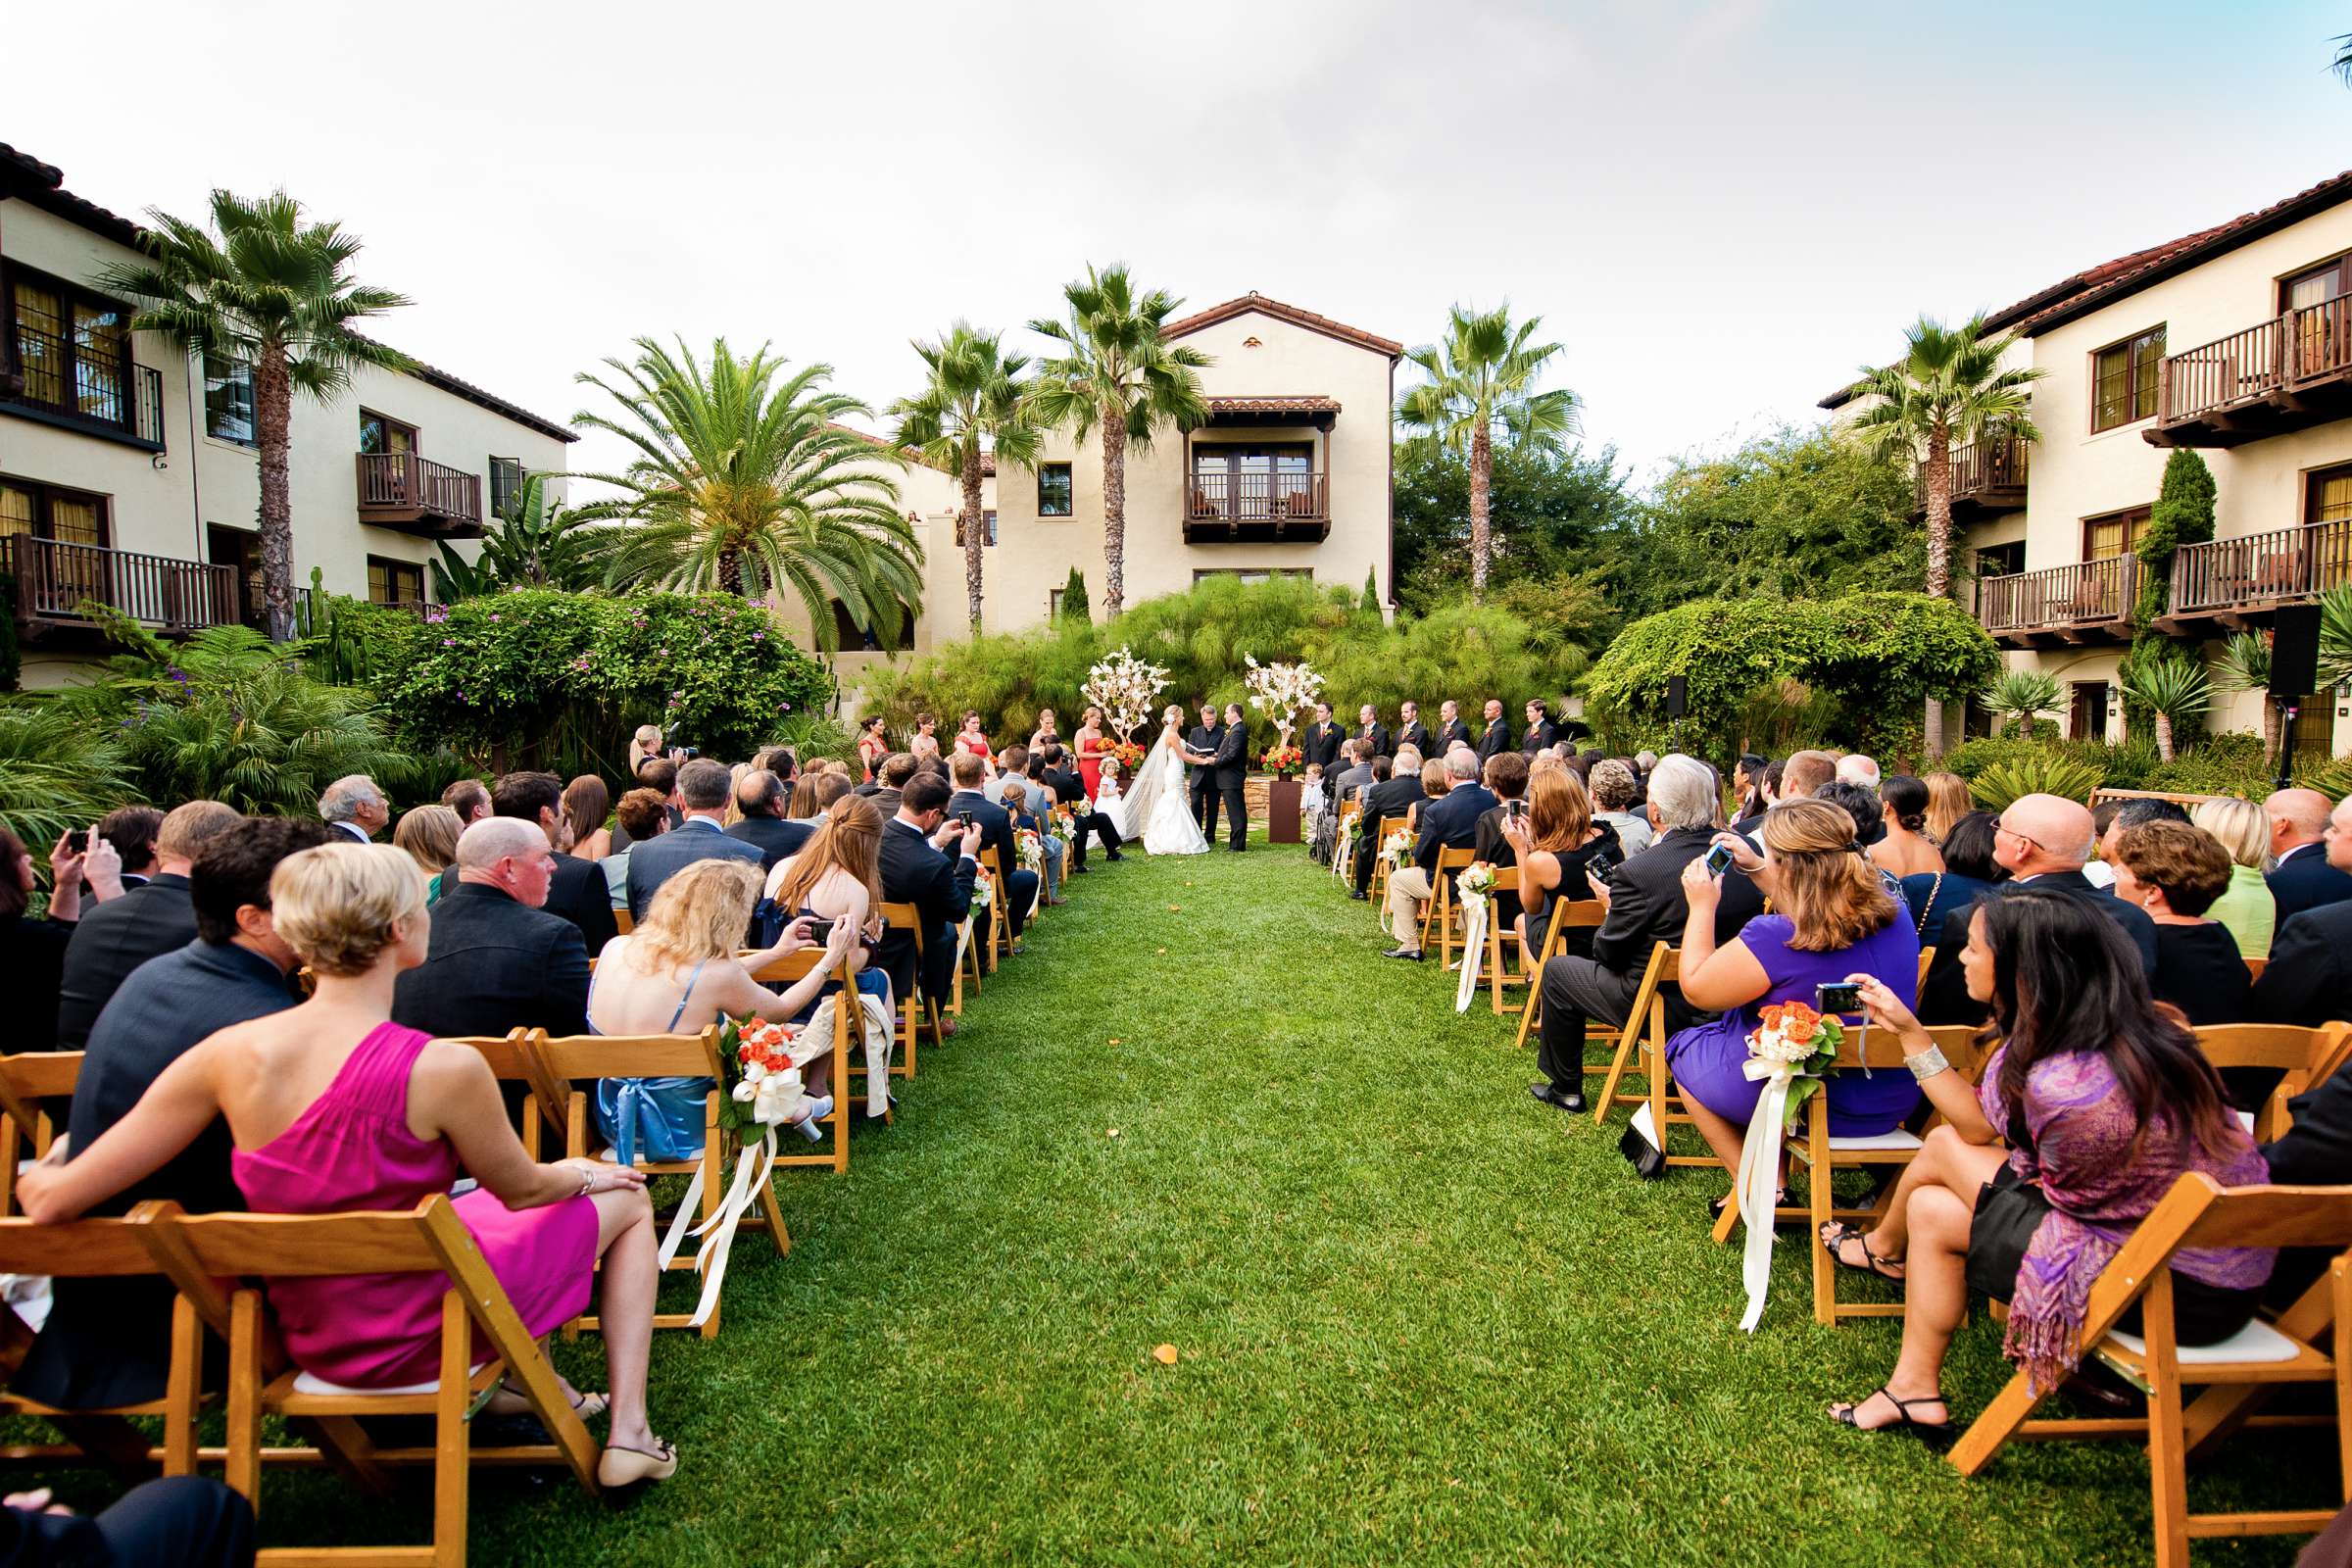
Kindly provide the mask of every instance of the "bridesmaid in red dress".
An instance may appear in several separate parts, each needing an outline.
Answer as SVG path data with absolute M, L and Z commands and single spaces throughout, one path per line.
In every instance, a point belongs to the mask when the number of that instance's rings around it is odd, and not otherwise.
M 1108 752 L 1102 728 L 1103 716 L 1101 707 L 1091 705 L 1084 710 L 1082 726 L 1073 738 L 1084 789 L 1091 802 L 1099 793 L 1102 759 Z
M 993 776 L 995 771 L 994 753 L 989 740 L 982 729 L 981 718 L 977 710 L 967 710 L 963 715 L 961 728 L 954 739 L 954 751 L 957 754 L 971 754 L 983 760 L 987 773 Z
M 890 748 L 884 732 L 885 724 L 883 714 L 873 714 L 862 720 L 858 749 L 864 770 L 864 782 L 873 782 L 877 766 L 889 754 Z

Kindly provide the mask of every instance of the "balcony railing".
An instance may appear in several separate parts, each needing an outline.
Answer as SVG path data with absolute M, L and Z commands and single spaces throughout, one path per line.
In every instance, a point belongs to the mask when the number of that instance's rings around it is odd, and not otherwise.
M 469 529 L 478 533 L 482 523 L 480 475 L 429 462 L 412 451 L 357 454 L 358 504 L 363 521 L 395 525 L 421 524 L 423 532 L 452 534 Z
M 117 436 L 159 451 L 165 447 L 160 370 L 134 363 L 128 367 L 127 382 L 122 368 L 100 366 L 75 357 L 66 339 L 20 324 L 15 331 L 0 389 L 0 402 L 57 422 Z
M 2031 444 L 2009 435 L 1992 435 L 1954 449 L 1949 456 L 1951 500 L 1955 510 L 1972 509 L 1981 513 L 2015 511 L 2025 506 Z M 1924 514 L 1927 504 L 1927 481 L 1924 468 L 1915 475 L 1915 512 Z
M 2310 599 L 2352 580 L 2352 521 L 2338 520 L 2183 546 L 2177 551 L 2172 565 L 2170 614 L 2208 614 Z
M 1998 637 L 2049 633 L 2072 641 L 2130 617 L 2137 585 L 2137 559 L 2127 555 L 2054 568 L 1981 579 L 1977 588 L 1980 623 Z
M 2352 295 L 2292 310 L 2165 360 L 2160 367 L 2157 425 L 2149 437 L 2160 444 L 2225 446 L 2339 416 L 2332 406 L 2317 406 L 2307 394 L 2317 391 L 2340 392 L 2352 370 Z
M 1302 471 L 1209 471 L 1193 473 L 1187 481 L 1185 530 L 1189 542 L 1224 539 L 1319 539 L 1328 533 L 1330 516 L 1328 473 Z
M 0 562 L 15 578 L 18 618 L 28 621 L 80 622 L 88 620 L 80 607 L 84 601 L 96 601 L 143 623 L 169 630 L 187 630 L 233 623 L 237 616 L 234 575 L 230 567 L 20 535 L 0 537 Z

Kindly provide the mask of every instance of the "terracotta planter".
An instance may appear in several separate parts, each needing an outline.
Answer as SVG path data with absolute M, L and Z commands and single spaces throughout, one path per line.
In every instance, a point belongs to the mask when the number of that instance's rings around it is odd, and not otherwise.
M 1300 822 L 1301 783 L 1297 779 L 1268 779 L 1266 817 L 1268 824 L 1268 843 L 1273 844 L 1298 844 L 1302 842 Z

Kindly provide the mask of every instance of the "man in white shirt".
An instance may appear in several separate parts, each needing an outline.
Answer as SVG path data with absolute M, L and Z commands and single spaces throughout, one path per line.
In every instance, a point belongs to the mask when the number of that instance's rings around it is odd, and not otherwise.
M 327 786 L 318 802 L 318 816 L 333 828 L 360 843 L 368 843 L 390 823 L 391 816 L 386 797 L 373 780 L 364 773 L 342 777 Z

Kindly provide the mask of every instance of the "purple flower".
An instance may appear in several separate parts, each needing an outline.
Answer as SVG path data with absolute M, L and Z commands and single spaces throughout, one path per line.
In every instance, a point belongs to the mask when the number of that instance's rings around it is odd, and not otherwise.
M 450 647 L 456 646 L 456 639 L 452 638 L 445 638 L 441 646 Z
M 499 621 L 501 617 L 498 613 L 494 612 L 488 616 L 490 621 L 495 622 Z
M 753 635 L 753 640 L 760 641 L 764 639 L 764 632 L 755 632 Z

